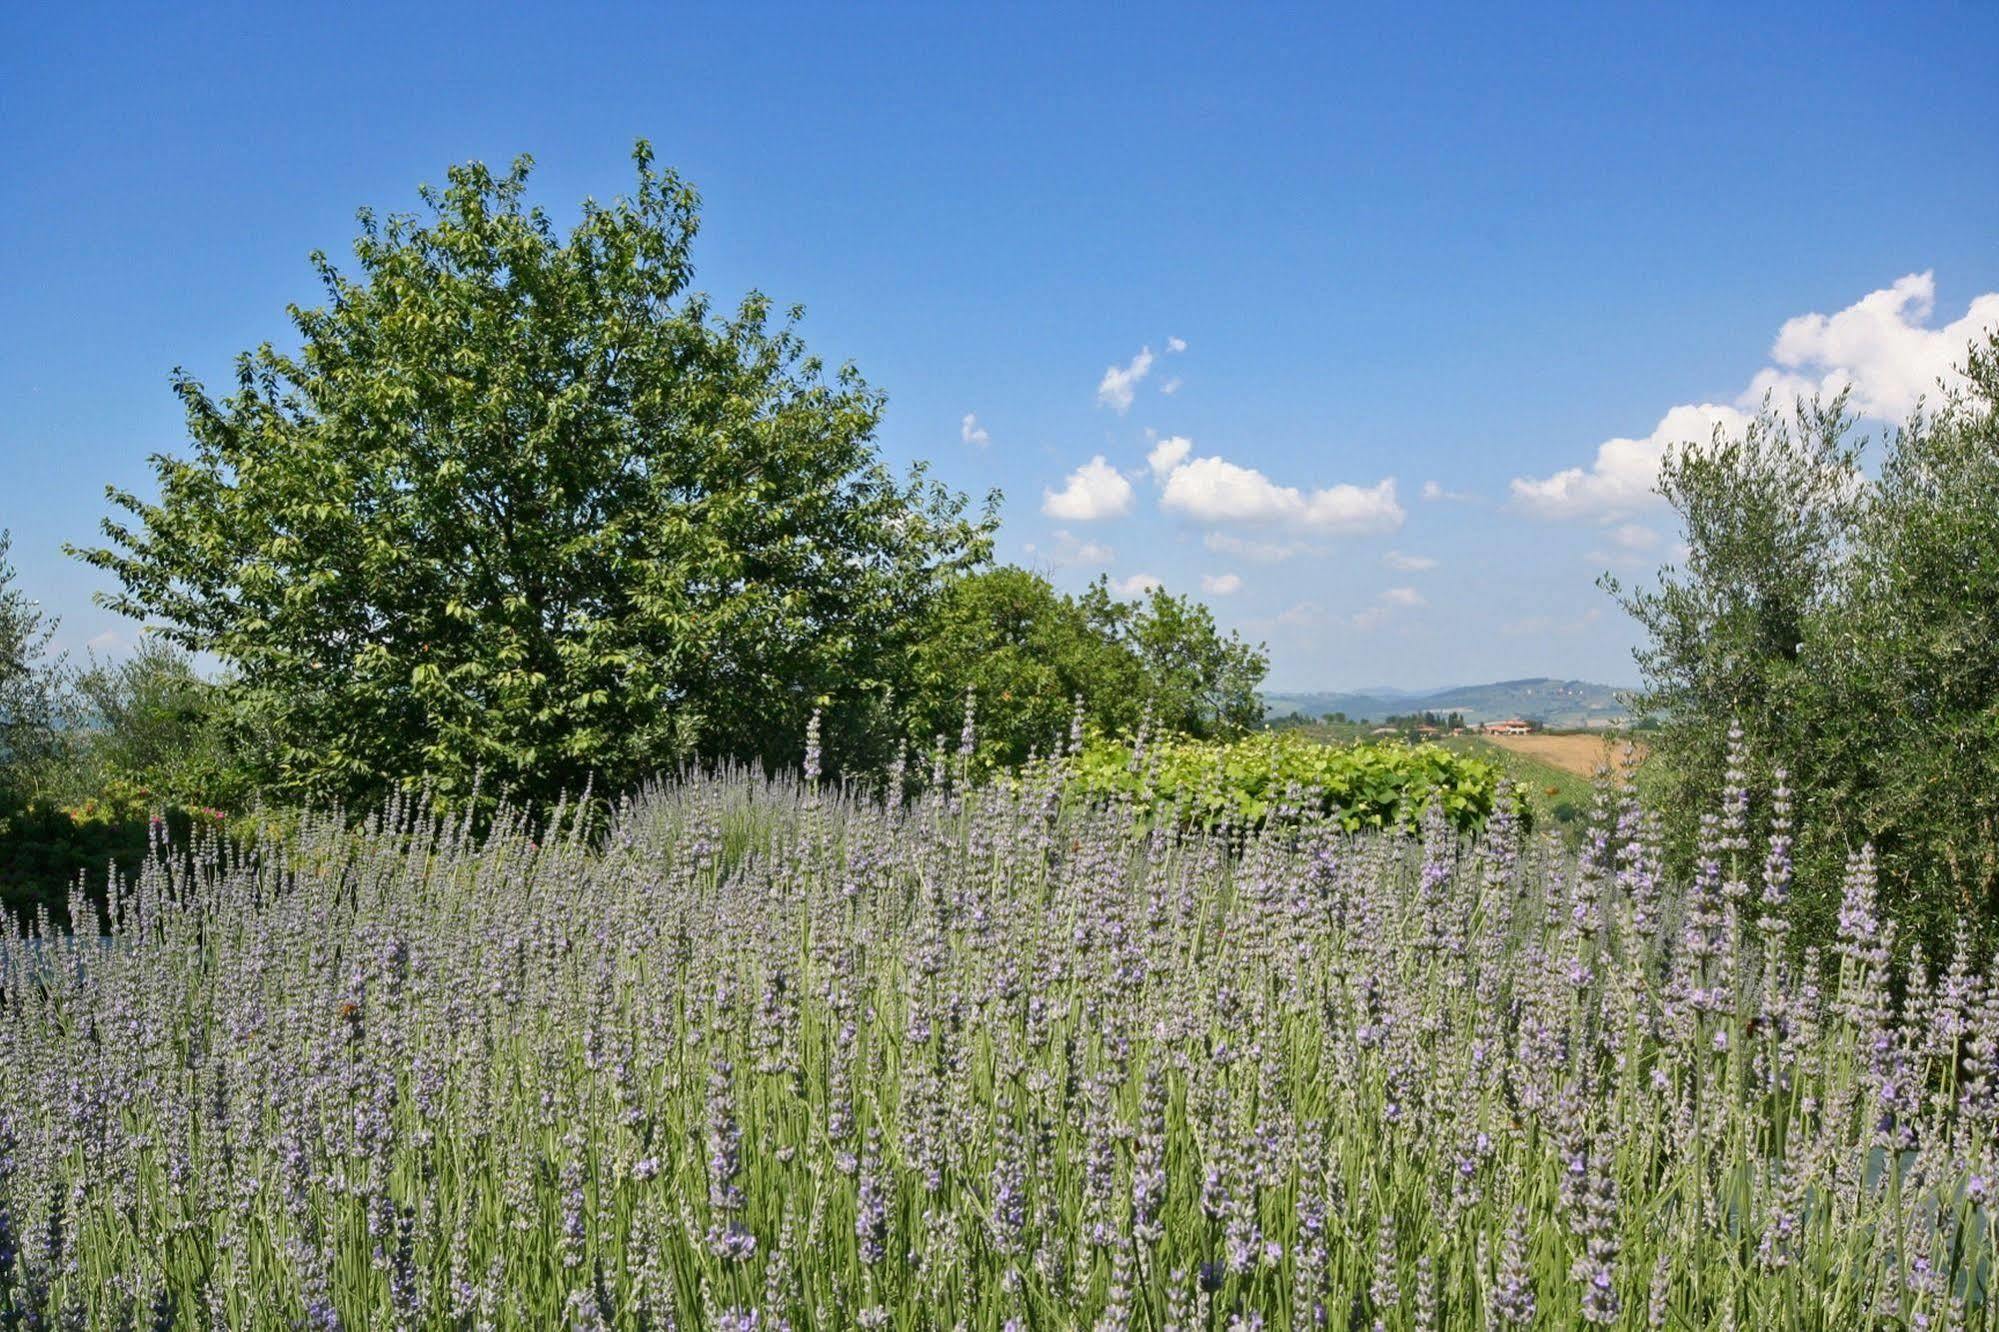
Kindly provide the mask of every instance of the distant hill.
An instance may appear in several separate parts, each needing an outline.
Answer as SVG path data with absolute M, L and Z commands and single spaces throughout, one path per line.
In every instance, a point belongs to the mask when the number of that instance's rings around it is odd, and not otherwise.
M 1610 725 L 1625 721 L 1628 712 L 1617 699 L 1622 688 L 1584 681 L 1535 678 L 1417 692 L 1388 689 L 1350 692 L 1266 693 L 1266 711 L 1272 715 L 1285 715 L 1295 711 L 1316 717 L 1341 712 L 1354 721 L 1375 720 L 1427 710 L 1441 713 L 1458 712 L 1471 722 L 1519 717 L 1560 729 Z

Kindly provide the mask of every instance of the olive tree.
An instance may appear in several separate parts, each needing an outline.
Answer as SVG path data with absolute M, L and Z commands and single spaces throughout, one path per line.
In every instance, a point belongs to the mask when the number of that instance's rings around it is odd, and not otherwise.
M 1687 556 L 1649 588 L 1625 589 L 1606 579 L 1647 634 L 1637 656 L 1646 684 L 1636 703 L 1658 719 L 1647 769 L 1669 812 L 1681 855 L 1695 850 L 1703 814 L 1715 812 L 1724 781 L 1726 734 L 1739 723 L 1754 761 L 1753 784 L 1766 791 L 1777 769 L 1785 770 L 1799 809 L 1797 941 L 1822 944 L 1832 937 L 1845 858 L 1870 844 L 1879 857 L 1883 893 L 1910 940 L 1947 955 L 1958 929 L 1999 942 L 1999 332 L 1969 349 L 1962 381 L 1916 412 L 1885 443 L 1878 472 L 1868 475 L 1843 401 L 1802 405 L 1788 417 L 1766 408 L 1743 433 L 1669 453 L 1658 484 L 1685 524 Z

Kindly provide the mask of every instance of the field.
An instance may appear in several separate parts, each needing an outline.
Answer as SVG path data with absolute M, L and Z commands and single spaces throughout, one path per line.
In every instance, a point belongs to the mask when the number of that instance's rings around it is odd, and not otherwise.
M 1530 758 L 1567 773 L 1589 779 L 1600 765 L 1617 766 L 1623 745 L 1622 739 L 1599 732 L 1545 732 L 1521 736 L 1480 736 L 1481 740 L 1493 747 Z
M 1498 742 L 1505 737 L 1464 736 L 1448 737 L 1438 743 L 1451 750 L 1495 763 L 1523 794 L 1541 826 L 1557 828 L 1571 835 L 1579 835 L 1592 804 L 1592 784 L 1589 777 L 1551 763 L 1541 757 Z
M 1035 783 L 927 790 L 905 803 L 736 774 L 692 779 L 553 829 L 506 819 L 488 835 L 393 811 L 363 827 L 310 818 L 283 842 L 154 863 L 116 902 L 111 936 L 0 937 L 0 1315 L 19 1327 L 812 1329 L 1265 1328 L 1991 1328 L 1999 988 L 1963 962 L 1893 1000 L 1868 865 L 1848 875 L 1836 975 L 1793 971 L 1777 914 L 1789 889 L 1787 813 L 1720 799 L 1717 856 L 1691 883 L 1665 881 L 1645 818 L 1627 804 L 1570 854 L 1499 819 L 1471 837 L 1432 817 L 1418 835 L 1347 835 L 1325 819 L 1237 832 L 1171 831 L 1069 796 L 1058 764 Z

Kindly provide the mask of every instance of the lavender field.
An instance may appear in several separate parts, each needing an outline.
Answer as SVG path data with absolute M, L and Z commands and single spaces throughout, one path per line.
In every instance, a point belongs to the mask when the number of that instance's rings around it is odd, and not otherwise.
M 662 784 L 617 807 L 593 835 L 506 819 L 488 836 L 395 809 L 362 828 L 311 818 L 282 844 L 155 860 L 114 902 L 113 941 L 13 934 L 0 950 L 0 1326 L 28 1327 L 809 1329 L 1989 1327 L 1999 990 L 1980 959 L 1945 959 L 1891 1000 L 1868 860 L 1851 866 L 1838 958 L 1789 965 L 1778 909 L 1789 890 L 1787 811 L 1718 795 L 1709 858 L 1692 882 L 1664 882 L 1652 822 L 1612 788 L 1579 854 L 1497 819 L 1473 840 L 1430 818 L 1419 834 L 1350 837 L 1311 819 L 1263 832 L 1176 830 L 1065 797 L 1059 765 L 1022 784 L 955 789 L 946 772 L 907 803 L 731 773 Z

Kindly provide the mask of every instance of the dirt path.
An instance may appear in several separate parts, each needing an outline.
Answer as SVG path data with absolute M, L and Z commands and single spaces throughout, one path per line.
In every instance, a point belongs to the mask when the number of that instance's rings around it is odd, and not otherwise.
M 1623 742 L 1600 733 L 1557 733 L 1520 736 L 1483 736 L 1487 743 L 1539 760 L 1561 770 L 1587 777 L 1592 775 L 1599 764 L 1608 762 L 1615 766 L 1623 747 Z

